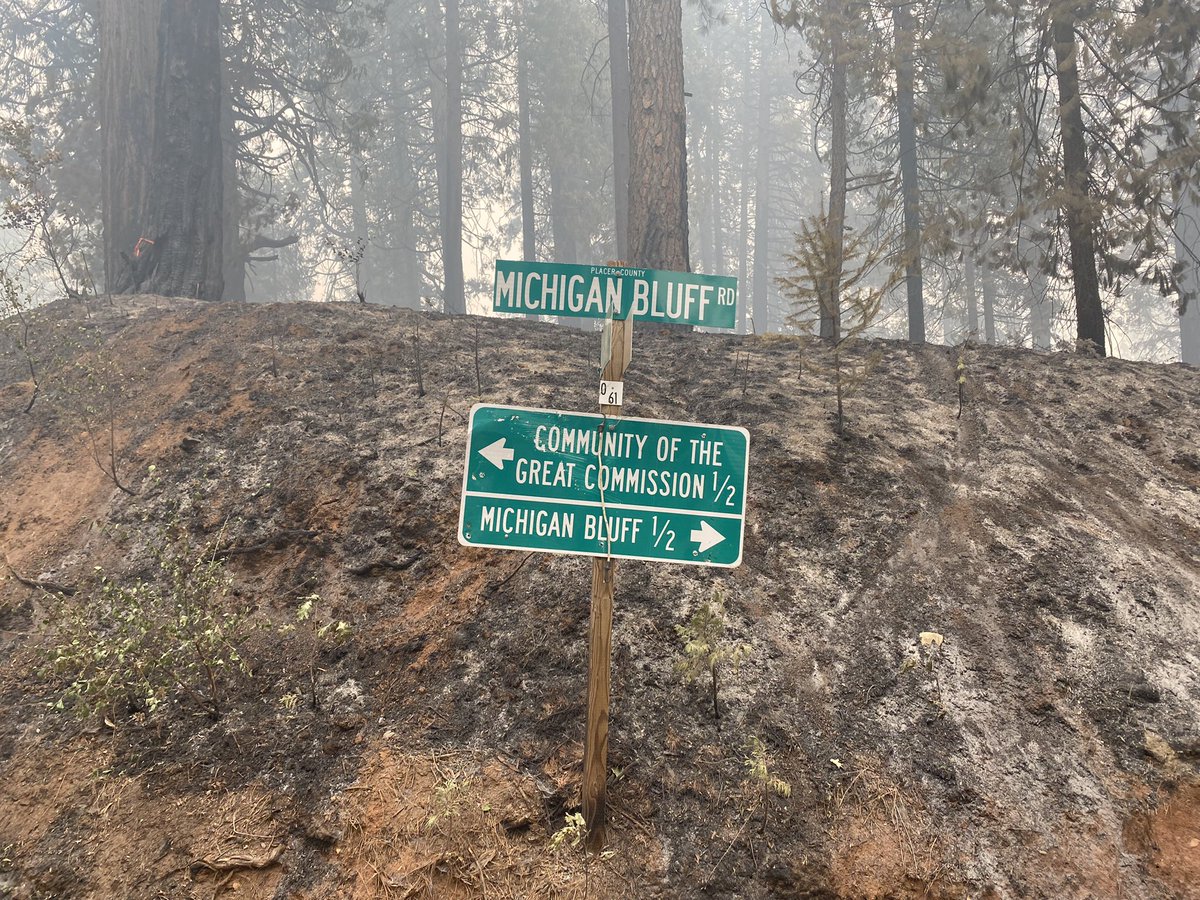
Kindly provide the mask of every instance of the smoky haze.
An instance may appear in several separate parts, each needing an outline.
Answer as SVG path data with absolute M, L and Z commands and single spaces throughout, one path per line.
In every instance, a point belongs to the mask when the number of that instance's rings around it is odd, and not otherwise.
M 5 202 L 0 265 L 31 298 L 110 292 L 141 292 L 214 300 L 348 301 L 448 312 L 489 314 L 496 259 L 595 264 L 609 262 L 735 277 L 739 286 L 738 332 L 896 338 L 953 345 L 964 340 L 1048 349 L 1088 345 L 1096 352 L 1149 360 L 1200 363 L 1200 228 L 1197 215 L 1197 9 L 1191 3 L 1021 4 L 999 12 L 966 2 L 875 4 L 821 0 L 716 5 L 668 0 L 445 2 L 284 0 L 99 0 L 93 3 L 0 2 L 0 186 Z

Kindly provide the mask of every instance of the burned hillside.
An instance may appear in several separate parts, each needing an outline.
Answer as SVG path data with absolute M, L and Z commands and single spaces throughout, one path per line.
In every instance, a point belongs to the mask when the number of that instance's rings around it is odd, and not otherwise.
M 583 738 L 590 561 L 577 557 L 461 548 L 456 539 L 467 415 L 474 402 L 592 411 L 598 370 L 598 336 L 546 323 L 421 314 L 363 305 L 205 303 L 141 297 L 46 306 L 9 339 L 0 370 L 0 697 L 0 893 L 18 898 L 87 897 L 1198 897 L 1200 876 L 1200 371 L 1183 367 L 969 345 L 957 348 L 862 341 L 844 351 L 853 369 L 869 361 L 837 434 L 829 351 L 791 338 L 636 332 L 624 406 L 628 415 L 741 426 L 751 433 L 748 506 L 743 565 L 731 570 L 622 561 L 615 594 L 609 853 L 590 859 L 573 845 Z M 721 595 L 725 642 L 748 650 L 721 676 L 717 722 L 706 682 L 683 679 L 681 627 Z M 183 648 L 130 690 L 103 692 L 100 654 L 135 651 L 112 636 L 148 635 Z M 94 621 L 115 596 L 143 604 L 130 622 Z M 209 615 L 196 649 L 195 614 Z

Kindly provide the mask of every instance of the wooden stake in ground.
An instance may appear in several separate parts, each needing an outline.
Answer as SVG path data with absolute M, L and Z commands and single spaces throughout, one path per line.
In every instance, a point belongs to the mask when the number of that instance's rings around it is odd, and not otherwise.
M 616 562 L 611 558 L 594 557 L 589 636 L 589 659 L 582 795 L 583 815 L 587 831 L 587 850 L 598 851 L 603 848 L 605 840 L 607 754 L 610 693 L 612 611 Z M 602 381 L 622 381 L 632 353 L 632 320 L 607 319 L 602 340 Z M 600 405 L 600 412 L 607 416 L 620 416 L 621 406 Z

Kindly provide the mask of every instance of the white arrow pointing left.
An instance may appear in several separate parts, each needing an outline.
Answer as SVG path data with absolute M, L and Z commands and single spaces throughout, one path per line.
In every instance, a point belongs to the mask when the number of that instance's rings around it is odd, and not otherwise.
M 704 552 L 721 542 L 725 540 L 725 536 L 704 520 L 701 520 L 699 529 L 692 530 L 690 533 L 691 540 L 698 543 L 698 552 Z
M 505 461 L 510 461 L 514 459 L 515 451 L 505 446 L 506 438 L 502 438 L 477 451 L 486 459 L 499 469 L 503 470 Z

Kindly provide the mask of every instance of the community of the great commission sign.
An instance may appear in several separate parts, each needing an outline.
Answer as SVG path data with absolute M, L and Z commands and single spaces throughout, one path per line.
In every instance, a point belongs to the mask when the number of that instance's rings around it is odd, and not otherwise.
M 480 404 L 471 410 L 460 520 L 460 541 L 469 545 L 737 567 L 741 558 L 749 436 L 740 428 Z
M 610 315 L 614 318 L 726 328 L 735 327 L 737 291 L 736 278 L 614 266 L 554 264 L 499 260 L 496 264 L 493 301 L 494 311 L 518 314 L 600 318 Z

